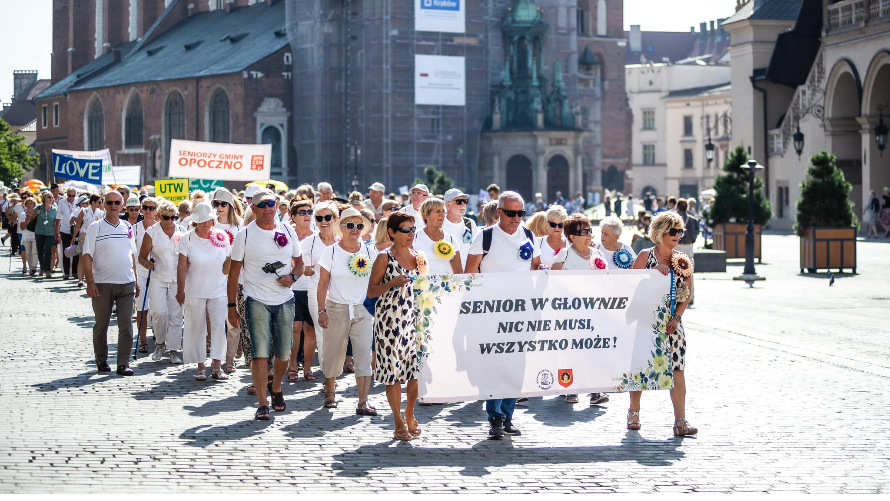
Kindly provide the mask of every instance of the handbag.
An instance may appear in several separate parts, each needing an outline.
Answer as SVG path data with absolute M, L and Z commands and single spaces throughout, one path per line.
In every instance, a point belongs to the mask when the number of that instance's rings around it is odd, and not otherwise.
M 32 232 L 36 232 L 37 219 L 35 216 L 35 218 L 28 222 L 26 226 L 26 230 Z

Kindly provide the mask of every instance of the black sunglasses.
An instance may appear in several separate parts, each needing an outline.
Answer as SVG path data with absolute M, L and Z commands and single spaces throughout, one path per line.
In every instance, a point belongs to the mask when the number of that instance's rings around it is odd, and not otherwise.
M 328 214 L 323 216 L 316 215 L 315 218 L 317 222 L 327 221 L 331 221 L 333 219 L 333 215 L 332 214 Z
M 260 209 L 263 209 L 271 207 L 275 207 L 277 202 L 273 200 L 269 200 L 271 201 L 264 201 L 257 204 L 255 206 Z
M 166 215 L 162 215 L 161 218 L 165 221 L 171 220 L 171 219 L 175 221 L 178 220 L 178 215 L 174 215 L 170 216 Z
M 671 228 L 668 232 L 671 237 L 679 235 L 681 237 L 683 237 L 685 233 L 685 229 Z
M 500 208 L 497 209 L 501 211 L 509 218 L 519 217 L 523 217 L 527 214 L 525 210 L 508 210 Z
M 142 210 L 147 211 L 155 211 L 157 207 L 153 206 L 149 206 L 143 205 L 142 208 Z
M 229 203 L 225 201 L 215 200 L 211 203 L 213 208 L 226 207 L 230 205 Z
M 341 223 L 341 227 L 342 226 L 346 227 L 347 230 L 353 230 L 357 229 L 358 231 L 362 231 L 365 227 L 364 223 L 358 223 L 348 222 L 346 223 Z
M 116 205 L 118 206 L 123 204 L 123 202 L 121 201 L 110 201 L 106 200 L 105 203 L 108 205 Z
M 550 221 L 548 221 L 549 224 L 551 228 L 558 228 L 562 229 L 564 227 L 564 223 L 557 223 Z
M 292 211 L 292 215 L 296 215 L 303 216 L 311 215 L 313 214 L 313 210 L 312 209 L 304 210 L 306 209 L 301 209 L 293 212 Z
M 591 234 L 592 230 L 588 228 L 589 229 L 582 229 L 577 231 L 577 233 L 575 233 L 575 236 L 586 236 Z
M 455 199 L 454 202 L 459 205 L 464 205 L 468 204 L 468 200 L 467 199 L 459 198 L 457 199 Z
M 415 233 L 417 227 L 413 226 L 409 226 L 411 227 L 401 227 L 397 228 L 397 231 L 404 234 Z

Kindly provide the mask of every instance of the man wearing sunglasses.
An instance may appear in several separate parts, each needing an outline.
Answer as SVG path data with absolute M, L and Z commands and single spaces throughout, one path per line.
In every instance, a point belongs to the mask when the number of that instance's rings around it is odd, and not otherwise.
M 415 218 L 415 227 L 418 232 L 426 226 L 420 213 L 420 207 L 424 201 L 428 199 L 430 195 L 429 188 L 424 184 L 417 183 L 410 191 L 410 204 L 405 207 L 404 211 Z
M 517 192 L 505 191 L 498 197 L 498 209 L 499 219 L 497 225 L 483 230 L 473 241 L 470 247 L 465 273 L 521 273 L 539 269 L 541 265 L 539 248 L 535 246 L 534 234 L 522 225 L 522 218 L 525 214 L 523 198 Z M 489 438 L 500 439 L 505 433 L 509 435 L 521 435 L 520 430 L 513 426 L 512 419 L 516 398 L 496 399 L 486 401 L 486 408 L 490 425 Z
M 446 218 L 442 227 L 445 232 L 451 234 L 458 242 L 461 259 L 462 261 L 461 266 L 465 268 L 470 246 L 470 244 L 479 232 L 478 228 L 473 220 L 464 216 L 467 210 L 469 202 L 469 196 L 456 188 L 451 188 L 444 195 L 444 199 L 446 207 Z
M 295 302 L 291 287 L 303 273 L 303 260 L 298 238 L 294 230 L 287 224 L 277 221 L 277 196 L 269 189 L 259 189 L 253 194 L 251 210 L 257 218 L 237 234 L 233 244 L 227 288 L 228 300 L 228 318 L 231 325 L 237 327 L 241 320 L 236 308 L 239 278 L 241 278 L 245 300 L 245 318 L 250 336 L 252 353 L 251 370 L 259 406 L 254 419 L 268 420 L 270 413 L 267 398 L 268 358 L 274 356 L 273 370 L 274 376 L 268 387 L 272 395 L 272 406 L 275 411 L 283 411 L 286 407 L 281 386 L 281 382 L 289 363 L 292 345 Z
M 82 257 L 87 286 L 87 295 L 92 298 L 95 321 L 93 329 L 93 341 L 96 364 L 99 372 L 109 372 L 107 334 L 113 307 L 117 305 L 118 332 L 117 351 L 117 375 L 130 376 L 134 373 L 128 366 L 132 342 L 132 319 L 135 299 L 140 293 L 136 280 L 135 257 L 137 253 L 132 226 L 119 218 L 125 201 L 120 193 L 112 191 L 105 195 L 105 214 L 102 219 L 90 225 L 86 232 Z

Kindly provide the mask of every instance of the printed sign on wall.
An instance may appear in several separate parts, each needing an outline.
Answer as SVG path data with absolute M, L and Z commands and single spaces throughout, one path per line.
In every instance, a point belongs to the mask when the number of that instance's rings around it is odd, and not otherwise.
M 464 33 L 466 29 L 465 16 L 465 0 L 415 0 L 415 31 L 423 31 L 457 33 Z
M 415 104 L 422 105 L 435 105 L 464 106 L 466 102 L 465 67 L 465 57 L 459 56 L 415 55 Z

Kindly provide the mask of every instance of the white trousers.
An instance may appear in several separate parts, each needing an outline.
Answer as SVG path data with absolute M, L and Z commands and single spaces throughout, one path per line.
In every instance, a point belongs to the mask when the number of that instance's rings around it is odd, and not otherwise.
M 318 319 L 318 312 L 319 310 L 317 298 L 317 289 L 310 286 L 307 292 L 309 312 L 314 324 L 316 343 L 316 351 L 319 361 L 319 366 L 321 366 L 323 358 L 323 330 L 320 325 Z M 311 361 L 307 362 L 311 365 Z
M 153 323 L 153 333 L 156 345 L 165 344 L 167 350 L 182 351 L 183 335 L 183 306 L 176 301 L 177 282 L 164 282 L 157 280 L 152 280 L 149 285 L 149 301 L 154 305 L 149 312 Z
M 227 298 L 225 297 L 211 299 L 186 297 L 184 305 L 184 314 L 183 363 L 204 363 L 207 357 L 206 350 L 207 317 L 210 321 L 211 347 L 210 357 L 214 360 L 224 360 L 227 346 L 225 321 L 227 310 Z

